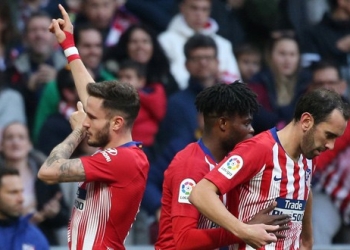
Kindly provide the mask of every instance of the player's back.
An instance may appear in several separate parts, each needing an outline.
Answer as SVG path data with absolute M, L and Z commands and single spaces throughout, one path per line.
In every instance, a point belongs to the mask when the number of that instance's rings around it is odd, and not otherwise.
M 210 156 L 203 149 L 201 140 L 200 143 L 191 143 L 176 155 L 167 169 L 164 174 L 161 214 L 158 239 L 155 245 L 155 249 L 175 249 L 174 235 L 172 225 L 172 219 L 177 216 L 190 217 L 198 219 L 199 213 L 194 206 L 192 206 L 188 200 L 189 195 L 192 189 L 210 170 L 214 168 L 216 164 Z

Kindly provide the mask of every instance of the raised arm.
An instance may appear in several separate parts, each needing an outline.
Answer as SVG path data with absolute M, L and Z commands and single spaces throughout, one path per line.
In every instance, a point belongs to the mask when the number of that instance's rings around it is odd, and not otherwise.
M 255 248 L 259 248 L 263 246 L 272 242 L 276 242 L 278 240 L 274 234 L 267 232 L 272 232 L 278 229 L 278 226 L 264 225 L 265 224 L 248 225 L 240 221 L 226 209 L 225 205 L 221 202 L 218 195 L 219 191 L 217 187 L 211 182 L 203 178 L 193 189 L 190 195 L 189 199 L 192 204 L 205 216 L 210 220 L 216 223 L 232 233 L 244 241 L 251 246 Z
M 79 182 L 84 181 L 86 177 L 84 168 L 82 162 L 79 158 L 75 159 L 69 159 L 72 154 L 76 148 L 85 137 L 85 129 L 82 125 L 84 119 L 86 115 L 80 102 L 79 101 L 77 106 L 78 110 L 71 115 L 70 119 L 71 125 L 73 129 L 72 133 L 61 143 L 56 146 L 52 151 L 44 163 L 41 167 L 38 173 L 38 178 L 45 182 L 49 184 L 53 184 L 59 182 Z
M 49 28 L 50 32 L 54 33 L 56 37 L 58 42 L 64 51 L 65 55 L 67 58 L 73 77 L 77 90 L 80 99 L 85 107 L 86 105 L 86 101 L 88 96 L 86 86 L 90 82 L 94 82 L 94 80 L 89 73 L 80 58 L 76 47 L 75 46 L 73 35 L 73 26 L 70 19 L 68 14 L 64 8 L 59 3 L 59 8 L 62 14 L 63 19 L 53 19 Z

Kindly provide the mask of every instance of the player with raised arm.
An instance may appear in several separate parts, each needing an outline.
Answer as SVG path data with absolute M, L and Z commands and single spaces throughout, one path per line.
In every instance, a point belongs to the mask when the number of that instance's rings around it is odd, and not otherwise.
M 105 81 L 96 84 L 81 61 L 73 39 L 73 26 L 65 9 L 59 4 L 63 19 L 53 19 L 49 29 L 54 33 L 68 60 L 81 102 L 78 103 L 78 111 L 71 116 L 70 120 L 73 131 L 65 140 L 54 148 L 38 173 L 39 178 L 49 183 L 64 182 L 79 182 L 77 194 L 68 230 L 68 243 L 70 249 L 125 249 L 123 244 L 129 230 L 135 218 L 144 192 L 149 166 L 146 156 L 140 148 L 140 143 L 132 141 L 131 129 L 140 107 L 139 97 L 136 89 L 129 84 L 115 81 Z M 75 159 L 69 159 L 75 149 L 87 135 L 89 145 L 99 147 L 98 151 L 91 156 L 87 156 Z

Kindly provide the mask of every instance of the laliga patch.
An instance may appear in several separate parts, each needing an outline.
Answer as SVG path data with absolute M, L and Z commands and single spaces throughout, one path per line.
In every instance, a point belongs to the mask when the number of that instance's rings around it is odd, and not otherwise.
M 232 155 L 228 160 L 224 162 L 218 170 L 221 173 L 227 178 L 230 179 L 238 172 L 238 170 L 242 168 L 243 164 L 243 160 L 240 156 L 236 155 Z
M 197 183 L 193 180 L 189 178 L 185 179 L 180 183 L 179 191 L 178 202 L 180 203 L 184 203 L 191 204 L 188 199 L 189 196 L 192 190 L 192 189 L 196 184 Z

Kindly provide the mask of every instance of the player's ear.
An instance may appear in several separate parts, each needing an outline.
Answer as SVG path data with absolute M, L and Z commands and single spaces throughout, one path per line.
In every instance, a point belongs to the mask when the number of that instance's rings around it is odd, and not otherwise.
M 119 115 L 115 116 L 114 116 L 111 121 L 111 125 L 113 130 L 115 131 L 118 130 L 124 126 L 125 122 L 124 118 L 121 116 L 117 116 Z
M 304 132 L 309 130 L 314 124 L 314 120 L 313 116 L 310 113 L 306 112 L 301 115 L 300 122 L 302 129 Z
M 219 122 L 219 126 L 222 131 L 226 131 L 227 124 L 228 122 L 226 117 L 220 117 L 218 121 Z

